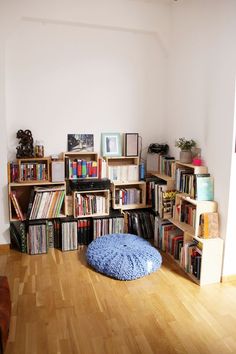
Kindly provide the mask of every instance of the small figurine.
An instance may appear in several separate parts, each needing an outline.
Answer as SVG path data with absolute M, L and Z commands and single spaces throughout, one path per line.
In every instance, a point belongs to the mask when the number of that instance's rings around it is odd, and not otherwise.
M 19 146 L 16 147 L 17 152 L 16 157 L 17 158 L 34 157 L 34 150 L 33 143 L 33 139 L 31 131 L 27 129 L 28 130 L 22 131 L 24 130 L 18 130 L 16 136 L 19 140 Z

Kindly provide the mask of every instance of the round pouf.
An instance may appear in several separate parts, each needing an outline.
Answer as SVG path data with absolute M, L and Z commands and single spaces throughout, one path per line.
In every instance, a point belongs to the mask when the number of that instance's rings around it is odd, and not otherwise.
M 162 262 L 162 258 L 159 252 L 147 241 L 138 236 L 130 234 L 110 234 L 108 235 L 102 236 L 91 242 L 87 250 L 87 254 L 86 254 L 88 263 L 99 272 L 120 280 L 130 280 L 142 277 L 155 271 L 160 268 Z

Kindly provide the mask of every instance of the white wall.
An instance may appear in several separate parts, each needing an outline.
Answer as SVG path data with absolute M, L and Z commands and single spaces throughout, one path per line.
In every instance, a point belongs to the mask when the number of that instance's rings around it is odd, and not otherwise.
M 181 0 L 172 4 L 172 36 L 170 59 L 168 98 L 169 102 L 167 116 L 169 124 L 166 133 L 170 144 L 174 145 L 176 139 L 183 136 L 196 139 L 202 150 L 202 155 L 211 173 L 215 179 L 215 198 L 218 203 L 221 221 L 221 237 L 227 239 L 225 253 L 223 275 L 236 274 L 236 259 L 235 255 L 236 243 L 235 233 L 236 229 L 236 222 L 232 223 L 231 217 L 231 226 L 227 231 L 229 192 L 229 181 L 231 165 L 234 107 L 234 87 L 236 67 L 236 2 L 232 0 L 223 1 L 219 0 Z M 171 150 L 178 156 L 179 150 Z
M 17 129 L 31 129 L 35 140 L 39 139 L 44 141 L 46 154 L 59 153 L 66 150 L 67 133 L 95 133 L 95 150 L 100 150 L 100 133 L 105 132 L 139 132 L 143 139 L 143 146 L 146 147 L 149 143 L 162 141 L 164 118 L 164 84 L 166 80 L 166 70 L 169 34 L 169 4 L 165 1 L 103 0 L 35 1 L 22 1 L 10 0 L 4 2 L 5 17 L 9 15 L 11 24 L 6 37 L 6 54 L 5 77 L 7 140 L 8 159 L 14 158 L 18 142 L 15 136 Z M 0 236 L 0 243 L 6 242 Z M 5 27 L 10 25 L 5 21 Z
M 6 136 L 6 131 L 5 108 L 5 90 L 4 92 L 5 84 L 5 79 L 4 64 L 5 60 L 4 53 L 5 55 L 4 46 L 4 41 L 1 35 L 0 38 L 0 157 L 1 155 L 0 162 L 1 179 L 0 186 L 0 243 L 7 244 L 9 239 L 8 232 L 8 214 L 7 181 L 7 168 L 6 170 L 7 163 L 7 159 Z
M 18 25 L 7 40 L 6 61 L 6 85 L 8 142 L 9 158 L 13 158 L 17 142 L 14 138 L 16 130 L 20 128 L 30 128 L 35 138 L 44 140 L 47 154 L 56 153 L 66 150 L 66 133 L 87 132 L 95 133 L 95 148 L 100 149 L 100 133 L 107 131 L 137 131 L 143 136 L 145 145 L 152 141 L 157 141 L 161 139 L 163 112 L 163 90 L 166 73 L 166 45 L 168 38 L 168 6 L 164 3 L 155 4 L 138 1 L 74 1 L 57 3 L 51 0 L 50 3 L 29 2 L 23 9 Z M 153 130 L 153 121 L 157 127 Z
M 228 216 L 226 234 L 225 247 L 224 270 L 224 275 L 236 274 L 236 267 L 235 265 L 236 261 L 235 259 L 236 241 L 235 233 L 236 229 L 235 204 L 236 194 L 236 182 L 235 184 L 236 178 L 236 109 L 234 112 L 234 126 L 233 133 L 232 148 L 231 171 L 229 195 Z M 236 93 L 235 95 L 235 105 L 234 110 L 236 106 Z
M 215 198 L 218 202 L 221 219 L 221 235 L 226 241 L 223 275 L 236 274 L 235 239 L 236 219 L 231 208 L 228 214 L 228 207 L 234 207 L 234 191 L 229 195 L 233 132 L 234 88 L 236 53 L 235 43 L 236 29 L 236 2 L 232 0 L 184 0 L 174 1 L 118 0 L 74 0 L 26 1 L 4 0 L 0 4 L 4 3 L 7 16 L 2 24 L 8 28 L 6 50 L 6 71 L 1 55 L 0 70 L 6 76 L 5 85 L 1 74 L 0 89 L 2 93 L 6 89 L 6 111 L 1 104 L 0 114 L 7 120 L 7 132 L 1 129 L 3 139 L 7 135 L 7 149 L 9 159 L 14 156 L 16 144 L 15 133 L 18 129 L 32 129 L 35 139 L 44 139 L 46 154 L 57 153 L 66 149 L 66 134 L 76 132 L 91 132 L 95 134 L 95 148 L 99 149 L 100 133 L 106 131 L 137 131 L 144 137 L 144 147 L 151 142 L 167 141 L 172 148 L 176 138 L 183 136 L 196 139 L 202 150 L 203 157 L 215 179 Z M 0 148 L 4 153 L 6 145 L 1 141 Z M 1 236 L 0 243 L 6 243 L 6 236 Z M 1 230 L 5 231 L 5 225 L 1 218 Z M 171 152 L 178 155 L 179 151 L 173 147 Z M 172 37 L 171 43 L 169 39 L 170 22 Z M 5 179 L 1 185 L 1 189 L 6 187 Z M 173 10 L 170 18 L 169 2 Z

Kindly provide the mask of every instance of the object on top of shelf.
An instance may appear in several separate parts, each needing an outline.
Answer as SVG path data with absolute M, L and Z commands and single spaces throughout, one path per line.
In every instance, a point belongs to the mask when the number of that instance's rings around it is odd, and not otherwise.
M 138 156 L 139 152 L 139 134 L 137 133 L 125 133 L 125 150 L 125 156 Z
M 167 154 L 169 150 L 169 146 L 167 144 L 163 144 L 153 143 L 149 145 L 148 149 L 148 153 L 152 153 Z
M 17 152 L 16 154 L 16 158 L 23 158 L 28 157 L 26 158 L 34 157 L 34 150 L 33 143 L 33 139 L 31 131 L 27 129 L 28 130 L 18 130 L 16 134 L 17 139 L 19 139 L 19 146 L 16 147 Z
M 121 134 L 117 133 L 102 133 L 101 140 L 101 144 L 102 155 L 105 156 L 120 156 L 122 155 L 121 142 Z
M 51 156 L 51 160 L 59 160 L 59 155 L 57 154 L 52 154 Z
M 194 147 L 196 146 L 196 142 L 193 139 L 189 140 L 187 140 L 184 136 L 183 138 L 179 138 L 177 141 L 176 139 L 175 146 L 181 149 L 182 150 L 190 150 Z
M 196 146 L 196 142 L 192 139 L 188 140 L 184 137 L 183 137 L 176 140 L 175 145 L 177 147 L 181 149 L 180 154 L 180 161 L 184 163 L 191 163 L 192 161 L 192 151 L 191 149 Z
M 92 134 L 69 134 L 67 135 L 68 145 L 68 151 L 86 151 L 93 152 L 94 150 L 94 135 Z
M 44 145 L 42 141 L 36 140 L 35 147 L 35 157 L 42 158 L 44 157 Z
M 192 162 L 194 166 L 201 166 L 202 164 L 201 153 L 201 149 L 199 148 L 194 147 L 192 150 L 193 161 Z

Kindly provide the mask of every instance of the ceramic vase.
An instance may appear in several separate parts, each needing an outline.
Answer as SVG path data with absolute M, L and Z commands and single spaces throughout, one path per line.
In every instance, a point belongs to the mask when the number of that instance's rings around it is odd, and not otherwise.
M 180 153 L 180 162 L 185 163 L 192 163 L 192 151 L 190 150 L 181 150 Z

